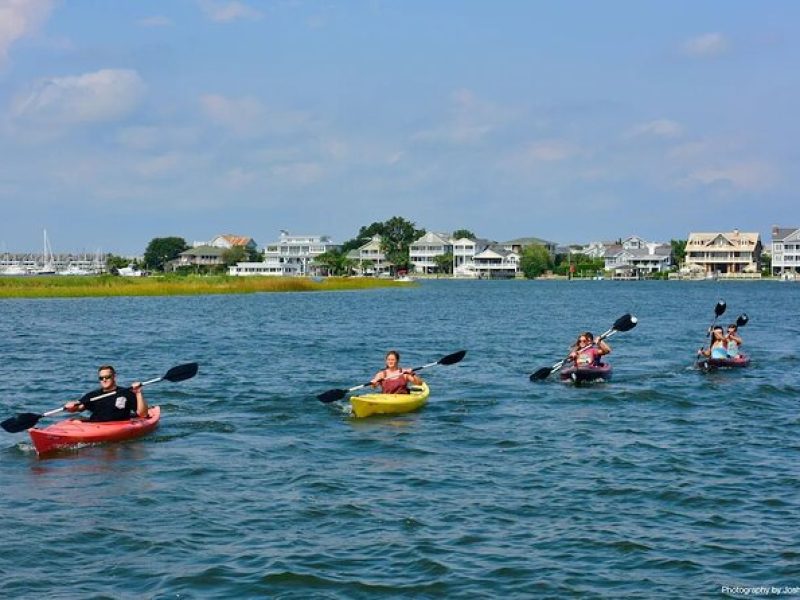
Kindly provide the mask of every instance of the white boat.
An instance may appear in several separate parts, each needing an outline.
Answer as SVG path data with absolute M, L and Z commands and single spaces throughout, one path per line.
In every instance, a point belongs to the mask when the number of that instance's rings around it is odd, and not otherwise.
M 401 282 L 413 282 L 414 280 L 413 278 L 407 275 L 402 275 L 404 276 L 397 277 L 394 281 Z
M 42 266 L 34 270 L 33 273 L 37 275 L 55 275 L 56 271 L 55 262 L 51 248 L 47 236 L 46 228 L 44 234 L 42 265 Z
M 120 268 L 118 270 L 118 275 L 126 277 L 141 277 L 143 274 L 143 272 L 134 267 L 130 265 L 129 266 Z

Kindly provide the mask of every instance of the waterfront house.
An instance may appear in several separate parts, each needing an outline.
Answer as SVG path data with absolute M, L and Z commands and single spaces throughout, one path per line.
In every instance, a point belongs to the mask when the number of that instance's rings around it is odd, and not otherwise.
M 389 276 L 391 265 L 387 259 L 381 247 L 382 239 L 380 235 L 375 235 L 367 242 L 358 248 L 349 252 L 347 256 L 357 263 L 357 272 L 362 275 Z
M 257 250 L 257 245 L 253 238 L 245 236 L 239 236 L 231 234 L 222 234 L 215 237 L 207 243 L 194 244 L 197 246 L 202 246 L 206 245 L 217 248 L 228 249 L 238 246 L 242 247 L 251 252 Z
M 310 275 L 314 268 L 313 262 L 316 257 L 331 251 L 340 249 L 341 245 L 334 243 L 331 237 L 326 235 L 301 235 L 291 234 L 285 230 L 281 230 L 278 240 L 265 245 L 264 261 L 270 265 L 269 269 L 276 270 L 282 270 L 283 274 Z
M 668 271 L 672 265 L 671 258 L 671 245 L 653 242 L 649 242 L 635 236 L 624 239 L 622 244 L 609 246 L 604 255 L 604 268 L 608 271 L 613 271 L 615 278 L 638 278 L 654 273 Z
M 759 233 L 743 232 L 736 229 L 730 232 L 690 233 L 687 240 L 685 262 L 687 270 L 701 270 L 705 277 L 759 277 L 759 272 L 762 246 Z
M 488 240 L 479 238 L 475 239 L 466 238 L 452 239 L 453 265 L 453 276 L 463 278 L 476 278 L 478 274 L 475 269 L 475 264 L 474 260 L 475 256 L 481 253 L 493 243 Z
M 299 265 L 290 261 L 284 261 L 283 258 L 271 256 L 260 262 L 240 262 L 235 265 L 229 267 L 228 274 L 232 276 L 294 276 L 299 275 Z
M 475 255 L 473 259 L 475 273 L 478 278 L 487 279 L 508 279 L 516 277 L 519 270 L 519 265 L 520 255 L 496 245 L 492 245 Z
M 525 248 L 529 246 L 536 245 L 544 246 L 552 259 L 556 256 L 557 243 L 534 237 L 523 237 L 495 244 L 500 248 L 508 252 L 515 253 L 518 257 L 521 256 Z
M 165 267 L 170 268 L 174 271 L 177 267 L 196 266 L 215 266 L 223 264 L 223 254 L 229 249 L 221 247 L 216 247 L 208 245 L 202 245 L 190 249 L 183 252 L 178 255 L 177 259 L 169 262 Z
M 794 279 L 800 272 L 800 229 L 796 228 L 782 228 L 774 225 L 771 233 L 772 237 L 771 248 L 772 255 L 771 272 L 773 276 L 777 276 Z
M 438 272 L 436 257 L 445 255 L 453 252 L 453 243 L 450 237 L 446 234 L 429 232 L 410 244 L 409 249 L 409 260 L 416 272 L 427 274 Z

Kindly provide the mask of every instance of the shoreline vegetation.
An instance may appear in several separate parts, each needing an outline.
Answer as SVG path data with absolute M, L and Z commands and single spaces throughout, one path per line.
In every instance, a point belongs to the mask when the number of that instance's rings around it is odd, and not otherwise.
M 46 276 L 0 277 L 0 298 L 61 298 L 127 296 L 160 296 L 296 292 L 351 291 L 393 287 L 407 287 L 411 284 L 388 279 L 331 277 L 319 278 L 293 277 L 236 277 L 224 275 L 218 276 L 158 276 L 134 278 L 103 275 L 99 276 Z

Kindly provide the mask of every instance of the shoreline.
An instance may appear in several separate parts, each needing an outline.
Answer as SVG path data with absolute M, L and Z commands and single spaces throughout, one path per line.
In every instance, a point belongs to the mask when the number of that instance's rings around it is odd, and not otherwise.
M 360 278 L 327 277 L 323 278 L 293 277 L 233 277 L 225 275 L 215 276 L 158 276 L 135 278 L 103 275 L 99 276 L 54 276 L 0 277 L 0 299 L 19 298 L 66 298 L 132 296 L 169 296 L 301 292 L 353 291 L 395 287 L 407 287 L 408 284 L 387 280 Z

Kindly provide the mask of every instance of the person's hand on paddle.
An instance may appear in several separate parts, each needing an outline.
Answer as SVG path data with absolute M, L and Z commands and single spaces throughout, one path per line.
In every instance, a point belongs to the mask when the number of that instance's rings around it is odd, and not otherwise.
M 80 402 L 76 401 L 69 401 L 63 407 L 65 411 L 73 413 L 82 411 L 84 408 Z

